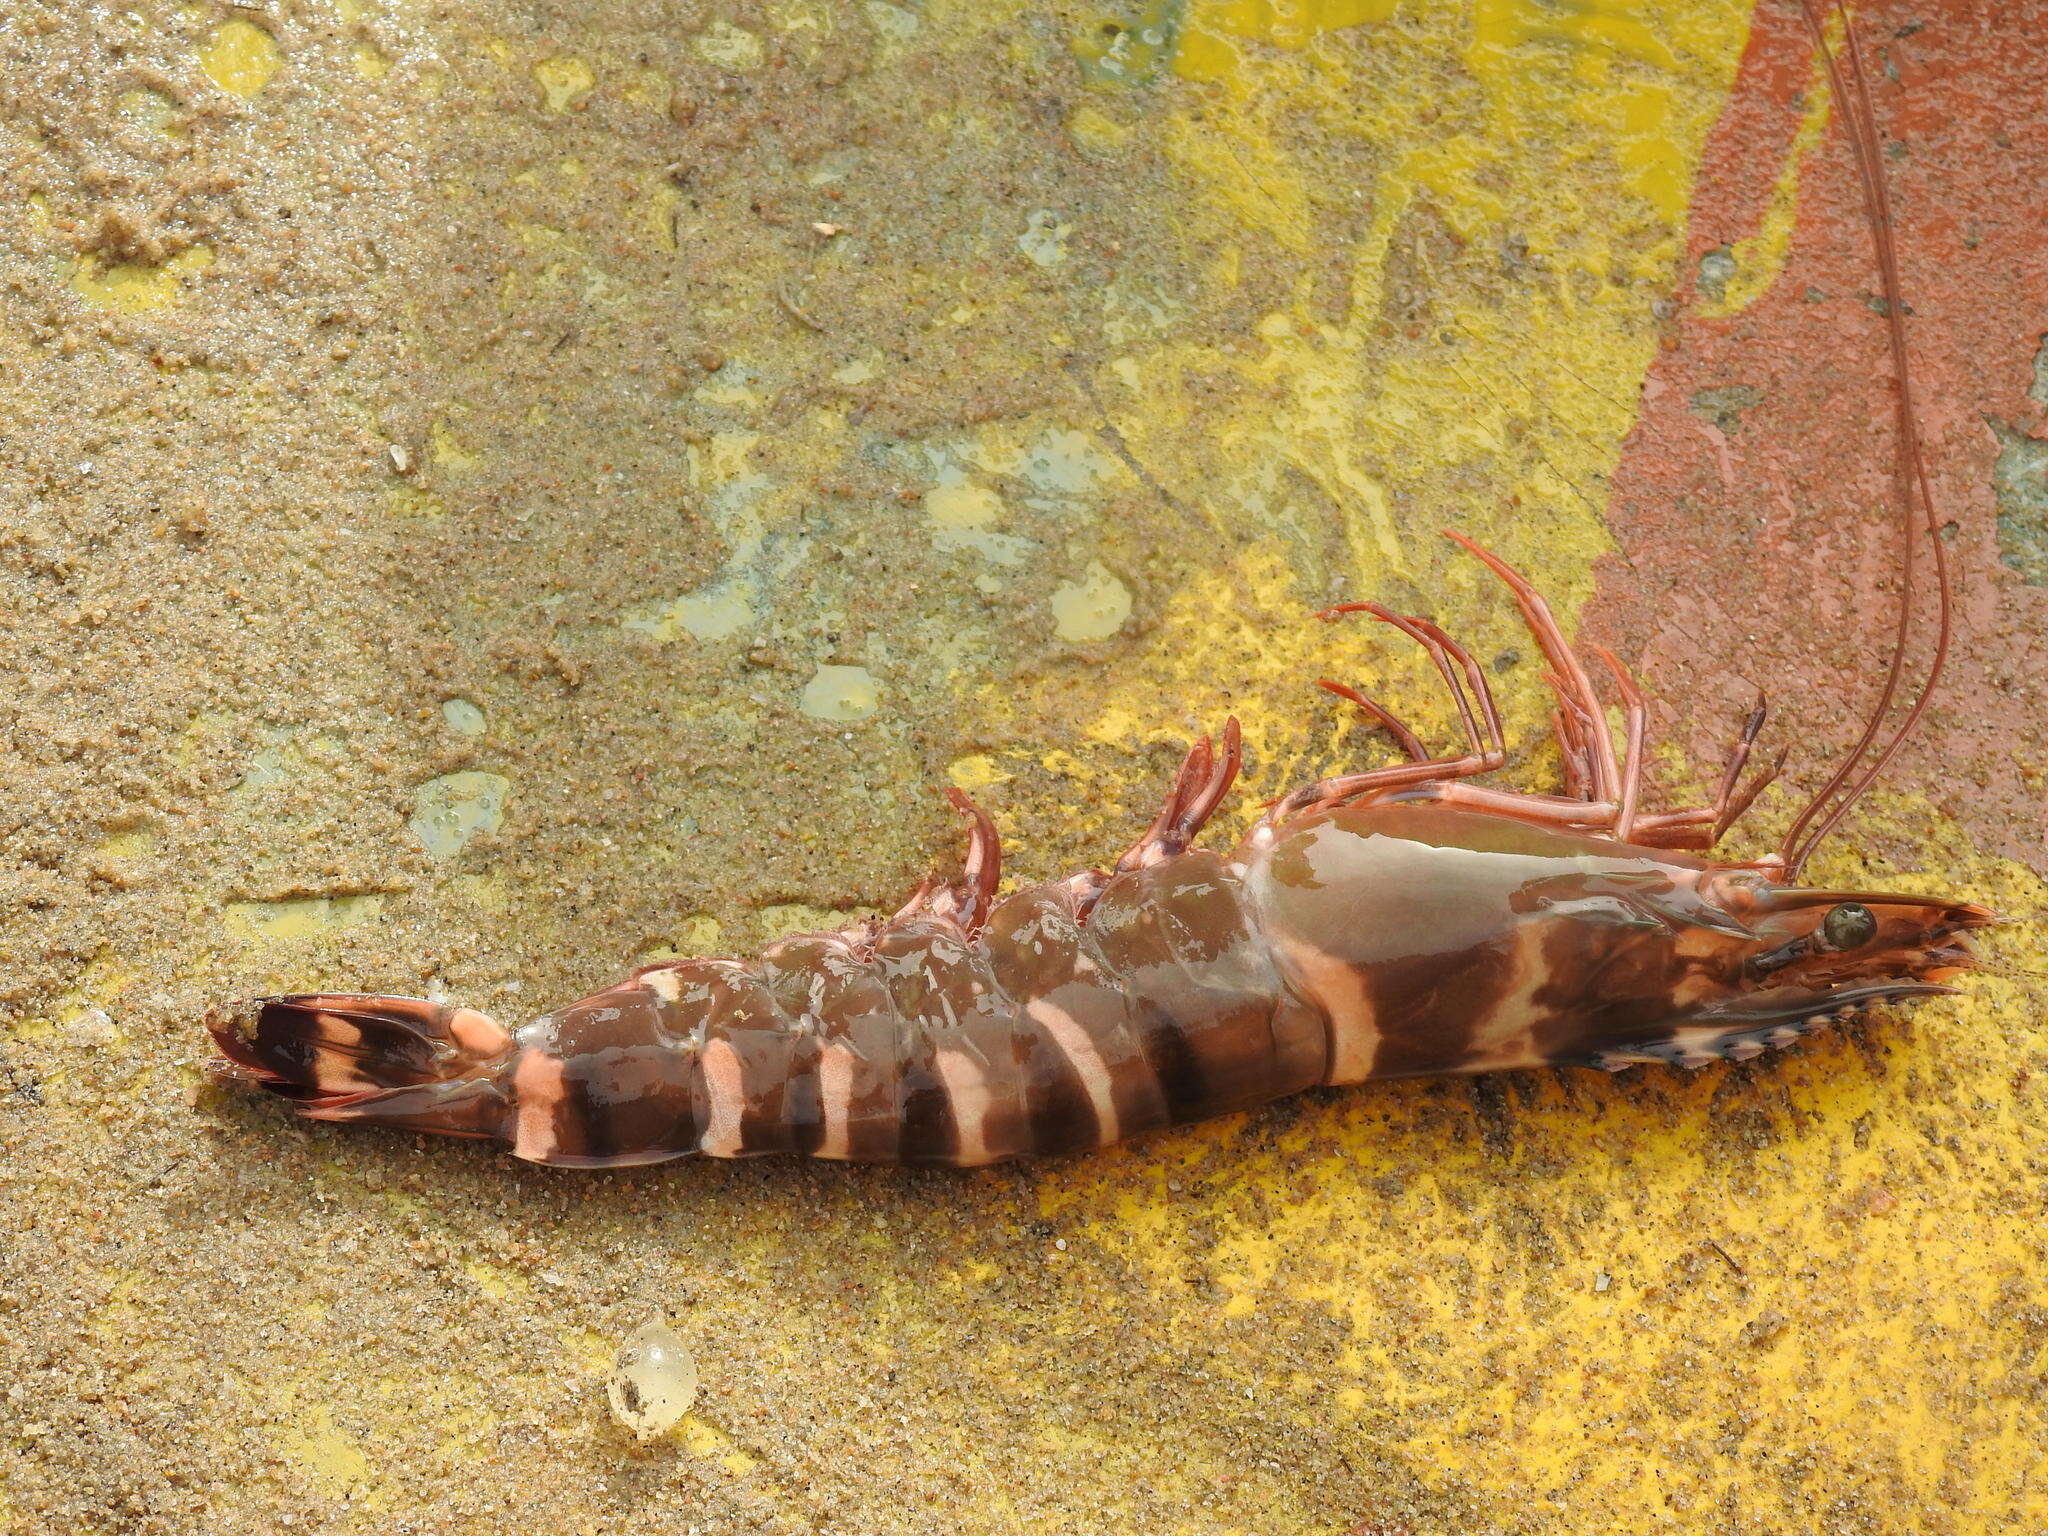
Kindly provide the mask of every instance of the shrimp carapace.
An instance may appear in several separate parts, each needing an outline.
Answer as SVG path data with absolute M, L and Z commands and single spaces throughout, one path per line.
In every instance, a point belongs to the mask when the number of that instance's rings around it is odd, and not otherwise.
M 1191 750 L 1154 823 L 1112 867 L 998 897 L 1000 853 L 995 825 L 959 791 L 947 792 L 969 823 L 969 856 L 958 880 L 928 879 L 893 918 L 780 941 L 754 960 L 686 960 L 649 967 L 586 999 L 510 1031 L 478 1012 L 401 998 L 313 996 L 257 1000 L 209 1016 L 228 1073 L 288 1098 L 304 1118 L 361 1121 L 496 1140 L 527 1161 L 580 1167 L 775 1153 L 961 1166 L 1088 1147 L 1258 1104 L 1319 1084 L 1552 1065 L 1683 1064 L 1754 1056 L 1868 1005 L 1938 993 L 1974 963 L 1968 933 L 1995 920 L 1982 906 L 1901 894 L 1804 890 L 1790 881 L 1919 721 L 1950 644 L 1951 602 L 1945 556 L 1933 538 L 1938 625 L 1925 684 L 1880 746 L 1883 723 L 1900 690 L 1914 610 L 1918 543 L 1936 527 L 1911 391 L 1900 286 L 1867 81 L 1851 34 L 1843 72 L 1802 0 L 1846 116 L 1872 219 L 1896 381 L 1904 564 L 1898 633 L 1879 699 L 1860 740 L 1794 821 L 1778 852 L 1745 864 L 1705 858 L 1782 767 L 1748 762 L 1765 720 L 1761 699 L 1740 727 L 1708 805 L 1655 811 L 1645 804 L 1647 701 L 1618 658 L 1595 650 L 1623 705 L 1620 750 L 1589 669 L 1531 582 L 1489 550 L 1452 534 L 1506 584 L 1542 655 L 1563 779 L 1561 794 L 1531 794 L 1474 782 L 1505 764 L 1508 748 L 1484 667 L 1434 622 L 1365 602 L 1325 613 L 1367 612 L 1421 646 L 1452 695 L 1465 742 L 1438 756 L 1392 711 L 1351 687 L 1323 682 L 1389 732 L 1407 761 L 1318 781 L 1279 798 L 1229 856 L 1192 846 L 1235 780 L 1242 754 L 1236 722 Z

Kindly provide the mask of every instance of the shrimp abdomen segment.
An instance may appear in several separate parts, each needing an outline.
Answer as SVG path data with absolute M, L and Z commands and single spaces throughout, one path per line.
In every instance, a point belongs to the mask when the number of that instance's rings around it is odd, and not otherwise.
M 1211 852 L 1196 852 L 1113 879 L 1090 915 L 1087 933 L 1109 969 L 1120 977 L 1173 1123 L 1186 1123 L 1258 1105 L 1323 1081 L 1329 1058 L 1326 1019 L 1284 986 L 1264 944 L 1251 930 L 1238 869 Z
M 1023 1060 L 1016 1047 L 1015 1005 L 999 984 L 984 947 L 969 940 L 952 924 L 933 919 L 910 919 L 891 924 L 875 941 L 871 963 L 883 978 L 899 1021 L 898 1051 L 901 1088 L 898 1160 L 911 1163 L 977 1166 L 1032 1151 Z
M 1169 1110 L 1155 1071 L 1147 1057 L 1123 980 L 1103 962 L 1078 916 L 1072 891 L 1063 886 L 1039 886 L 1020 891 L 996 905 L 979 940 L 1013 1005 L 1012 1028 L 1023 1075 L 1032 1152 L 1058 1152 L 1098 1147 L 1169 1122 Z
M 662 1161 L 693 1148 L 700 1130 L 699 1085 L 694 1051 L 682 1050 L 664 1027 L 664 1009 L 673 1005 L 658 990 L 631 980 L 544 1016 L 516 1032 L 517 1050 L 502 1075 L 512 1108 L 501 1137 L 521 1160 L 557 1166 L 600 1167 Z
M 699 1148 L 706 1156 L 733 1157 L 811 1151 L 816 1144 L 821 1123 L 817 1074 L 819 1046 L 817 1029 L 801 1027 L 779 1003 L 760 966 L 721 960 L 698 960 L 677 967 L 682 988 L 669 1029 L 686 1051 L 694 1045 L 697 1069 L 695 1104 Z
M 816 1040 L 814 1061 L 816 1128 L 804 1150 L 822 1159 L 857 1161 L 894 1161 L 900 1148 L 900 1024 L 887 985 L 872 965 L 858 956 L 842 935 L 805 933 L 778 942 L 766 950 L 755 967 L 792 1029 L 808 1030 Z M 801 1101 L 785 1097 L 786 1106 Z

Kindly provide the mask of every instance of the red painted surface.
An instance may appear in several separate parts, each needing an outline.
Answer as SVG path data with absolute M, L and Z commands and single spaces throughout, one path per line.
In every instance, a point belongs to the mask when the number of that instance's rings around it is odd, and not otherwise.
M 1585 633 L 1621 643 L 1660 698 L 1660 729 L 1701 765 L 1715 765 L 1757 686 L 1767 687 L 1776 713 L 1766 741 L 1792 743 L 1791 783 L 1814 787 L 1853 740 L 1880 684 L 1890 645 L 1899 566 L 1890 377 L 1871 236 L 1840 110 L 1801 170 L 1794 244 L 1786 271 L 1745 313 L 1719 320 L 1700 315 L 1695 277 L 1701 255 L 1755 232 L 1796 127 L 1813 55 L 1797 9 L 1786 0 L 1762 0 L 1731 104 L 1709 141 L 1695 198 L 1674 335 L 1647 377 L 1639 420 L 1616 476 L 1607 516 L 1622 553 L 1601 563 Z M 1957 652 L 1931 714 L 1883 784 L 1923 792 L 1977 845 L 2047 870 L 2042 775 L 2048 757 L 2048 587 L 2030 586 L 1999 560 L 1991 473 L 1999 445 L 1985 417 L 2048 438 L 2042 410 L 2029 396 L 2048 307 L 2048 8 L 1983 0 L 1861 6 L 1854 21 L 1869 70 L 1893 203 L 1930 472 L 1940 514 L 1953 522 Z M 1733 434 L 1722 434 L 1693 402 L 1695 392 L 1738 385 L 1761 391 Z M 1845 835 L 1882 841 L 1884 819 L 1852 815 Z

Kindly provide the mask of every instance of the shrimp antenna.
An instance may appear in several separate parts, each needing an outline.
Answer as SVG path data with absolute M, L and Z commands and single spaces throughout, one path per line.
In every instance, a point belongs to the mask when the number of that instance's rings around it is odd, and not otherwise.
M 1891 207 L 1881 159 L 1881 144 L 1861 52 L 1841 0 L 1834 0 L 1833 9 L 1842 26 L 1847 79 L 1812 0 L 1799 0 L 1801 12 L 1827 73 L 1834 98 L 1842 104 L 1879 266 L 1889 348 L 1894 366 L 1894 396 L 1898 451 L 1894 475 L 1901 505 L 1902 590 L 1894 646 L 1880 696 L 1853 750 L 1795 819 L 1780 848 L 1788 881 L 1884 770 L 1924 715 L 1948 657 L 1952 636 L 1952 593 L 1946 552 L 1942 542 L 1920 434 L 1905 331 L 1903 289 L 1899 273 Z M 1923 523 L 1931 538 L 1937 592 L 1938 630 L 1926 678 L 1902 722 L 1873 757 L 1866 761 L 1897 696 L 1906 661 L 1916 597 L 1917 551 Z M 1838 792 L 1842 797 L 1821 814 Z

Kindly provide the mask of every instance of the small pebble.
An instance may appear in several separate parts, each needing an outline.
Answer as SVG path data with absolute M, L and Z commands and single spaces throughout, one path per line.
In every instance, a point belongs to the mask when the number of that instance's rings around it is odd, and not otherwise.
M 440 711 L 445 724 L 455 734 L 471 739 L 483 736 L 488 728 L 487 717 L 482 709 L 469 700 L 461 698 L 450 698 L 442 703 Z
M 607 1397 L 616 1420 L 644 1439 L 662 1434 L 673 1428 L 691 1408 L 698 1393 L 698 1374 L 694 1356 L 658 1316 L 639 1327 L 623 1341 L 607 1382 Z
M 66 1027 L 65 1036 L 70 1043 L 84 1047 L 97 1048 L 111 1044 L 117 1032 L 112 1018 L 104 1009 L 94 1008 L 87 1010 L 76 1020 Z
M 800 706 L 804 713 L 816 719 L 834 722 L 855 722 L 867 719 L 879 709 L 879 689 L 876 679 L 864 667 L 847 665 L 820 665 L 801 693 Z

